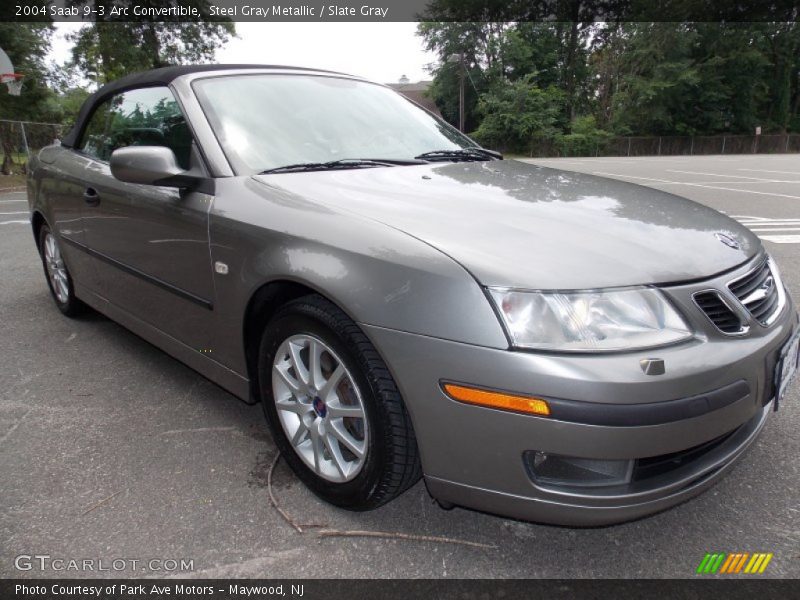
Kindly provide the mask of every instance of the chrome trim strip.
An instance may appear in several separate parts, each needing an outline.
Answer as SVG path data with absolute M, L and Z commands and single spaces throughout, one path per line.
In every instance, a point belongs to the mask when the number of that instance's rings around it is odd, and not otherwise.
M 761 326 L 768 329 L 781 315 L 786 304 L 786 292 L 781 278 L 777 266 L 771 256 L 768 255 L 754 267 L 744 274 L 730 281 L 726 285 L 727 289 L 747 313 L 749 317 Z M 775 308 L 771 315 L 762 322 L 755 317 L 749 309 L 743 300 L 738 297 L 731 289 L 732 286 L 756 272 L 766 267 L 767 267 L 776 287 L 778 296 L 778 300 Z

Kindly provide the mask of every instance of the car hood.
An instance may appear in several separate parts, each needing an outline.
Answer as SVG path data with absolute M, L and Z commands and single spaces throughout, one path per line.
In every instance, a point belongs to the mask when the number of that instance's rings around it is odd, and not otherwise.
M 507 160 L 278 174 L 255 176 L 258 181 L 323 205 L 358 214 L 396 228 L 436 248 L 457 261 L 483 285 L 533 289 L 575 289 L 675 282 L 704 278 L 739 265 L 759 252 L 761 245 L 757 237 L 735 221 L 711 209 L 678 196 L 626 182 Z M 717 233 L 726 236 L 731 245 L 721 242 Z

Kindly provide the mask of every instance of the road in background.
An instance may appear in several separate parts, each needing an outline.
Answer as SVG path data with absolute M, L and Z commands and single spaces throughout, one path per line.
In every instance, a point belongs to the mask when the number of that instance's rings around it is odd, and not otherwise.
M 704 495 L 663 513 L 631 523 L 597 529 L 571 529 L 526 523 L 462 509 L 443 511 L 433 504 L 422 482 L 382 509 L 366 513 L 348 513 L 318 501 L 281 462 L 275 471 L 274 490 L 280 504 L 299 522 L 325 523 L 332 528 L 382 531 L 439 536 L 487 544 L 492 548 L 393 539 L 319 538 L 313 528 L 299 535 L 270 507 L 266 487 L 267 470 L 276 453 L 259 406 L 247 406 L 173 359 L 97 313 L 75 320 L 64 318 L 52 304 L 33 243 L 23 194 L 0 194 L 0 310 L 2 314 L 0 404 L 0 577 L 41 577 L 39 571 L 15 571 L 14 556 L 37 553 L 66 558 L 193 559 L 196 577 L 692 577 L 705 552 L 771 552 L 775 555 L 764 576 L 800 578 L 800 395 L 797 383 L 747 455 L 726 479 Z M 739 218 L 764 238 L 767 249 L 776 256 L 788 285 L 800 293 L 800 223 L 800 156 L 761 156 L 564 159 L 532 160 L 537 164 L 587 172 L 643 184 L 686 196 Z M 170 572 L 128 571 L 98 575 L 163 576 Z M 81 576 L 81 572 L 48 572 L 44 576 Z

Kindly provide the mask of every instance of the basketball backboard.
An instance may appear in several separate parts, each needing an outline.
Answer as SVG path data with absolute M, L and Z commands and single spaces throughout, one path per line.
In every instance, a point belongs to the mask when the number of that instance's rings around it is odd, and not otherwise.
M 0 47 L 0 84 L 4 84 L 7 86 L 9 94 L 19 96 L 22 88 L 22 75 L 15 72 L 14 67 L 10 59 L 3 49 Z

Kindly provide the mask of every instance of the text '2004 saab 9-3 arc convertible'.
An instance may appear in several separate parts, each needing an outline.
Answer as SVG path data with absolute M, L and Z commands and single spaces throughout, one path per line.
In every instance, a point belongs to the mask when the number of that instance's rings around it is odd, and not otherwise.
M 458 505 L 534 521 L 574 525 L 608 524 L 650 514 L 692 497 L 718 481 L 758 435 L 797 369 L 797 316 L 775 263 L 754 234 L 724 215 L 682 198 L 641 186 L 505 160 L 386 86 L 332 72 L 272 66 L 177 66 L 136 74 L 104 86 L 87 100 L 71 133 L 30 161 L 28 189 L 33 231 L 56 306 L 70 317 L 89 304 L 247 402 L 261 402 L 275 442 L 298 477 L 320 497 L 338 506 L 360 511 L 383 505 L 423 477 L 429 491 L 443 506 Z

